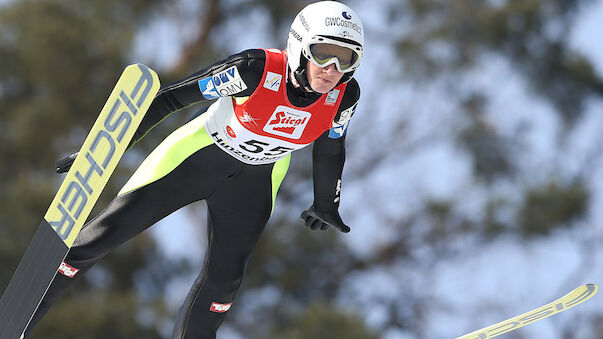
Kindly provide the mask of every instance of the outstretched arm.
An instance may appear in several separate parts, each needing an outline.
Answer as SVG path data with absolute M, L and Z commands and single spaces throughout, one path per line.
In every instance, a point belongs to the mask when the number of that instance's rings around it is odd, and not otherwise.
M 166 86 L 161 89 L 153 102 L 135 134 L 130 147 L 148 133 L 151 129 L 173 113 L 183 108 L 196 104 L 212 101 L 222 96 L 249 96 L 257 88 L 263 73 L 265 62 L 265 51 L 258 49 L 251 49 L 231 56 L 180 80 Z M 218 90 L 219 86 L 218 82 L 227 81 L 238 85 L 230 88 L 241 88 L 239 92 L 220 93 Z
M 303 212 L 301 216 L 307 226 L 314 230 L 318 229 L 325 230 L 330 226 L 334 227 L 343 232 L 347 233 L 351 230 L 342 220 L 338 212 L 341 187 L 341 175 L 343 170 L 345 159 L 345 137 L 334 139 L 329 138 L 329 130 L 314 142 L 313 153 L 313 173 L 314 201 L 311 207 Z
M 146 135 L 151 129 L 173 113 L 183 108 L 199 103 L 209 102 L 221 96 L 249 96 L 258 86 L 263 74 L 266 55 L 264 51 L 259 49 L 251 49 L 228 57 L 187 77 L 166 86 L 162 87 L 154 99 L 146 114 L 135 133 L 127 149 L 129 149 Z M 56 173 L 63 173 L 69 170 L 78 153 L 74 153 L 58 161 L 56 165 Z M 222 94 L 219 90 L 221 85 L 234 85 L 238 86 L 229 86 L 230 90 Z M 215 83 L 219 81 L 220 85 L 216 87 Z
M 351 230 L 342 220 L 338 211 L 340 199 L 342 173 L 345 161 L 345 141 L 348 124 L 356 109 L 360 93 L 359 85 L 353 78 L 348 85 L 338 113 L 335 117 L 332 127 L 314 142 L 313 153 L 313 173 L 314 201 L 311 207 L 302 213 L 305 225 L 314 230 L 319 229 L 325 230 L 330 226 L 334 227 L 343 232 L 347 233 Z

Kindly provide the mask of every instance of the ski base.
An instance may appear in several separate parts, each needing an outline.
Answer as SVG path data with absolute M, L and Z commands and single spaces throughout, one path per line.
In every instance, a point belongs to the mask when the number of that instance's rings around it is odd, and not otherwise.
M 20 338 L 28 321 L 33 315 L 39 303 L 53 279 L 62 261 L 70 249 L 64 243 L 56 234 L 49 224 L 44 220 L 40 225 L 14 275 L 5 291 L 0 311 L 0 318 L 4 322 L 0 328 L 0 338 Z

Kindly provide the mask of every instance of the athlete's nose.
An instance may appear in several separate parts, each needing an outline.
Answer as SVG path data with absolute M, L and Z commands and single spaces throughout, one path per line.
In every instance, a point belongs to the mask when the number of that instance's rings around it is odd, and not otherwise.
M 331 64 L 322 68 L 323 72 L 324 72 L 330 75 L 336 73 L 337 71 L 335 64 Z

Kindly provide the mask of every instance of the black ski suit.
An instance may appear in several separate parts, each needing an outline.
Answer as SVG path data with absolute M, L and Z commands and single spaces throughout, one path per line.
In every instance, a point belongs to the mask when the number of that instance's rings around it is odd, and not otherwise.
M 306 92 L 292 83 L 286 70 L 280 74 L 267 72 L 269 52 L 278 59 L 278 51 L 256 49 L 239 53 L 161 89 L 136 133 L 133 142 L 139 140 L 154 126 L 170 114 L 187 106 L 220 98 L 208 111 L 176 130 L 153 151 L 107 208 L 84 226 L 37 311 L 26 333 L 26 338 L 51 306 L 70 285 L 107 253 L 173 212 L 190 203 L 205 199 L 208 207 L 208 245 L 204 265 L 180 310 L 172 337 L 192 339 L 213 338 L 233 300 L 243 278 L 247 261 L 271 214 L 277 190 L 287 171 L 292 144 L 267 145 L 272 135 L 292 135 L 306 124 L 311 125 L 301 117 L 304 109 L 324 111 L 330 109 L 334 112 L 329 124 L 311 128 L 322 128 L 313 140 L 314 208 L 339 219 L 337 211 L 345 151 L 344 144 L 346 128 L 359 100 L 359 86 L 353 78 L 346 84 L 342 93 L 319 94 Z M 238 153 L 224 141 L 246 130 L 231 130 L 232 121 L 213 134 L 208 129 L 213 116 L 222 114 L 218 106 L 251 101 L 263 106 L 262 96 L 281 87 L 290 104 L 289 111 L 275 111 L 272 120 L 267 123 L 239 111 L 239 123 L 267 124 L 275 122 L 272 129 L 257 130 L 267 139 L 246 141 L 238 146 L 247 154 Z M 263 152 L 263 160 L 252 159 L 250 155 Z M 287 142 L 295 138 L 281 138 Z

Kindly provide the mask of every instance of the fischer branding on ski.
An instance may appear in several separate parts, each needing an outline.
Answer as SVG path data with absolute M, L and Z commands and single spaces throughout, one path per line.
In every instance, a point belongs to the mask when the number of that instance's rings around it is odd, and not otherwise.
M 598 285 L 594 284 L 585 284 L 573 290 L 564 296 L 550 303 L 530 311 L 517 316 L 495 324 L 456 338 L 457 339 L 485 339 L 492 338 L 497 336 L 514 330 L 563 311 L 575 306 L 589 299 L 597 293 L 598 289 Z
M 44 218 L 51 226 L 68 247 L 71 247 L 81 228 L 121 157 L 134 133 L 154 95 L 150 95 L 152 85 L 156 84 L 149 69 L 141 65 L 137 67 L 143 72 L 141 76 L 131 79 L 127 73 L 133 71 L 127 68 L 124 72 L 125 78 L 129 83 L 116 87 L 103 109 L 101 115 L 94 125 L 72 167 L 60 188 Z M 143 111 L 140 115 L 139 110 Z
M 109 97 L 60 187 L 9 284 L 0 300 L 0 339 L 18 339 L 24 332 L 50 284 L 59 270 L 62 274 L 74 276 L 78 270 L 61 264 L 64 259 L 128 145 L 160 87 L 159 79 L 155 72 L 141 64 L 127 66 Z

